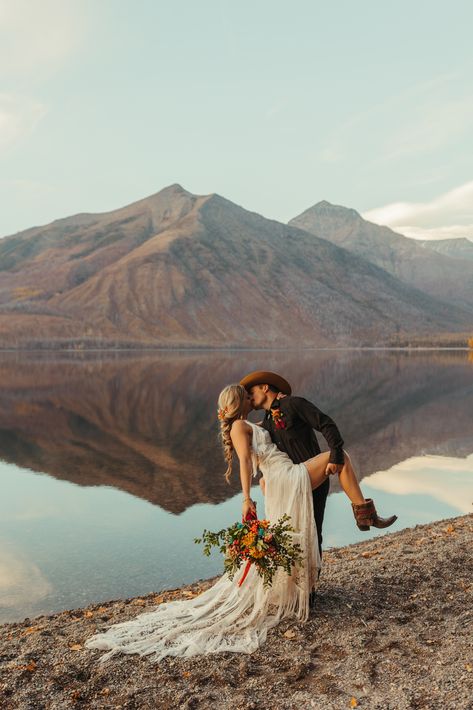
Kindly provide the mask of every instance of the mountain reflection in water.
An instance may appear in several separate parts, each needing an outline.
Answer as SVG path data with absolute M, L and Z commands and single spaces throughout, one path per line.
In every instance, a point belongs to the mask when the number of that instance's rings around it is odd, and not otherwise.
M 238 381 L 245 372 L 261 368 L 280 371 L 291 381 L 294 392 L 307 397 L 336 421 L 361 478 L 422 453 L 464 456 L 470 453 L 473 434 L 473 364 L 463 352 L 347 351 L 303 351 L 305 352 L 167 353 L 136 356 L 28 357 L 23 354 L 16 358 L 0 356 L 0 459 L 80 485 L 106 485 L 116 487 L 177 514 L 198 502 L 220 503 L 239 490 L 238 474 L 230 487 L 223 478 L 224 465 L 217 437 L 216 402 L 218 393 L 226 383 Z M 317 434 L 322 450 L 328 449 L 321 433 Z M 332 479 L 333 490 L 337 490 L 338 480 Z
M 323 351 L 172 352 L 123 354 L 75 354 L 1 353 L 0 358 L 0 461 L 2 488 L 0 542 L 0 621 L 83 604 L 94 600 L 139 594 L 220 573 L 221 559 L 206 560 L 191 540 L 205 527 L 215 530 L 235 520 L 241 506 L 237 465 L 230 486 L 224 481 L 224 463 L 217 437 L 216 401 L 220 388 L 254 369 L 281 371 L 291 382 L 294 393 L 307 397 L 336 421 L 363 485 L 364 494 L 375 498 L 382 516 L 396 512 L 400 517 L 392 529 L 471 511 L 473 472 L 473 360 L 463 351 Z M 340 491 L 337 477 L 332 478 L 324 525 L 324 548 L 367 538 L 355 528 L 348 500 Z M 257 485 L 254 490 L 261 510 L 263 502 Z M 317 434 L 322 450 L 328 449 L 322 434 Z M 374 529 L 368 535 L 386 534 Z

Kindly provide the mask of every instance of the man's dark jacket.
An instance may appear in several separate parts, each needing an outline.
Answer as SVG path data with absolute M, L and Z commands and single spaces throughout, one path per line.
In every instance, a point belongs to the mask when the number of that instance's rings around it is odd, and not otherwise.
M 321 432 L 326 440 L 330 449 L 329 463 L 344 463 L 343 446 L 344 442 L 335 422 L 312 403 L 303 397 L 295 396 L 285 396 L 274 400 L 271 406 L 278 409 L 286 428 L 277 428 L 274 421 L 270 410 L 266 412 L 262 425 L 269 433 L 273 442 L 277 445 L 279 449 L 286 452 L 294 463 L 300 463 L 322 452 L 321 451 L 314 429 Z M 314 514 L 318 536 L 319 550 L 322 556 L 322 527 L 326 500 L 330 485 L 329 477 L 313 491 Z

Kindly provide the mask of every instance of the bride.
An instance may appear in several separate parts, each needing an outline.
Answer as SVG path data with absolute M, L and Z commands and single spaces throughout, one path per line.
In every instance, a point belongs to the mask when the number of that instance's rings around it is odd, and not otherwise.
M 231 384 L 222 389 L 218 401 L 222 443 L 227 466 L 225 476 L 228 481 L 231 476 L 233 453 L 238 455 L 243 496 L 242 516 L 257 510 L 250 496 L 251 481 L 259 469 L 263 476 L 260 482 L 265 498 L 265 518 L 274 524 L 285 513 L 291 515 L 292 537 L 302 548 L 302 562 L 293 567 L 290 576 L 283 568 L 276 571 L 271 588 L 264 588 L 262 580 L 253 564 L 243 584 L 239 587 L 240 573 L 231 580 L 225 572 L 214 585 L 194 598 L 161 603 L 155 610 L 142 613 L 133 619 L 110 626 L 105 632 L 96 634 L 85 641 L 84 646 L 89 649 L 107 650 L 99 659 L 102 663 L 117 653 L 138 654 L 158 661 L 166 656 L 186 656 L 224 652 L 252 653 L 265 642 L 268 630 L 277 625 L 284 617 L 306 622 L 309 615 L 309 594 L 316 587 L 321 561 L 314 518 L 312 490 L 325 480 L 329 452 L 321 453 L 302 463 L 294 464 L 286 453 L 281 451 L 272 443 L 268 432 L 261 427 L 248 421 L 247 417 L 252 408 L 249 395 L 243 385 Z M 354 506 L 365 503 L 348 454 L 344 449 L 345 463 L 339 474 L 340 484 Z M 387 520 L 381 519 L 385 528 L 396 520 L 396 515 Z

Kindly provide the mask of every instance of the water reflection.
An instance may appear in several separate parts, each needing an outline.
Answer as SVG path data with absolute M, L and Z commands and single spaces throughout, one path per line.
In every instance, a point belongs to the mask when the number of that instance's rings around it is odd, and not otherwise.
M 190 355 L 179 353 L 130 357 L 41 360 L 22 357 L 16 360 L 3 356 L 0 360 L 0 459 L 82 485 L 110 485 L 146 499 L 175 514 L 198 502 L 222 502 L 238 490 L 237 476 L 230 488 L 223 479 L 223 459 L 217 442 L 216 399 L 221 388 L 247 371 L 263 367 L 284 372 L 297 392 L 305 395 L 336 420 L 361 477 L 423 453 L 463 456 L 470 454 L 473 432 L 473 368 L 463 352 L 436 353 L 308 351 L 298 354 L 282 352 Z M 318 435 L 322 448 L 327 449 L 322 435 Z
M 285 373 L 296 392 L 306 396 L 335 419 L 361 478 L 365 495 L 373 495 L 382 514 L 398 513 L 399 521 L 389 530 L 470 511 L 473 474 L 473 364 L 463 352 L 341 351 L 298 352 L 168 353 L 128 356 L 76 356 L 0 355 L 0 458 L 1 512 L 0 543 L 0 621 L 85 604 L 93 600 L 140 594 L 219 573 L 222 565 L 218 555 L 207 560 L 191 541 L 211 520 L 216 530 L 237 518 L 240 507 L 238 475 L 229 487 L 223 479 L 224 464 L 217 440 L 216 399 L 221 387 L 252 369 L 267 368 Z M 355 528 L 348 502 L 333 477 L 324 526 L 324 547 L 355 542 L 368 536 Z M 263 507 L 258 487 L 254 494 Z
M 16 549 L 9 549 L 12 545 L 2 544 L 0 551 L 0 608 L 1 612 L 13 610 L 13 618 L 15 618 L 15 609 L 20 608 L 26 610 L 30 608 L 34 609 L 35 605 L 40 602 L 52 592 L 52 586 L 43 574 L 37 565 L 24 551 Z M 9 614 L 4 613 L 5 619 L 9 618 Z
M 436 499 L 444 505 L 448 505 L 461 514 L 471 513 L 473 501 L 473 453 L 463 459 L 459 458 L 448 458 L 441 456 L 433 456 L 413 457 L 397 464 L 387 471 L 380 471 L 371 475 L 365 479 L 364 484 L 375 490 L 393 494 L 406 496 L 419 495 L 427 495 Z

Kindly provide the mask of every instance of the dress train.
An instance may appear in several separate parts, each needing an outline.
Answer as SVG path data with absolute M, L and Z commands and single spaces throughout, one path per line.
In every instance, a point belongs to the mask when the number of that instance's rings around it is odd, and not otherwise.
M 138 654 L 157 661 L 167 656 L 187 656 L 225 652 L 253 653 L 265 642 L 268 631 L 287 617 L 305 622 L 309 614 L 309 593 L 316 585 L 321 564 L 314 518 L 312 491 L 309 475 L 305 464 L 295 464 L 271 442 L 268 432 L 249 421 L 253 430 L 252 444 L 253 476 L 260 469 L 265 478 L 265 518 L 274 524 L 285 512 L 291 516 L 291 524 L 297 531 L 291 535 L 302 548 L 303 562 L 293 567 L 290 575 L 282 569 L 277 570 L 271 587 L 265 589 L 262 580 L 253 564 L 241 586 L 242 567 L 231 581 L 225 572 L 214 585 L 194 598 L 161 603 L 155 610 L 142 613 L 131 620 L 115 624 L 86 640 L 84 646 L 89 649 L 107 650 L 100 658 L 101 663 L 118 653 Z

